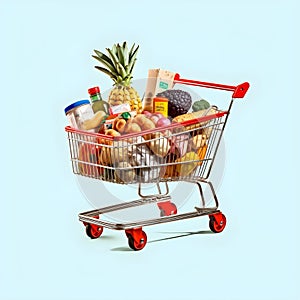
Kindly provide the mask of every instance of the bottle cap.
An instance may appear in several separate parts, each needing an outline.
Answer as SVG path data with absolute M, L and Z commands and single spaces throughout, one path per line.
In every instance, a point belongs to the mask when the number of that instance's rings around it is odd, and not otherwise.
M 91 101 L 87 100 L 83 99 L 85 100 L 80 100 L 71 104 L 64 109 L 66 115 L 70 110 L 72 110 L 72 109 L 85 104 L 90 104 L 90 102 Z
M 97 85 L 96 87 L 93 87 L 88 89 L 88 93 L 91 95 L 95 94 L 100 93 L 100 89 Z

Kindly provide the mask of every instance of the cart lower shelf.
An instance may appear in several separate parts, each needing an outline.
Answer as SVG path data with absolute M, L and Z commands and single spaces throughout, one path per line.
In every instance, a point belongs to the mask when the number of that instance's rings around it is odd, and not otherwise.
M 195 207 L 195 211 L 185 213 L 177 214 L 177 208 L 175 204 L 171 202 L 171 196 L 161 196 L 159 197 L 153 197 L 145 198 L 123 203 L 85 212 L 79 214 L 79 220 L 86 226 L 86 233 L 92 240 L 100 237 L 104 228 L 107 228 L 115 230 L 124 230 L 128 240 L 128 244 L 130 248 L 137 251 L 143 249 L 147 243 L 147 236 L 142 227 L 158 224 L 166 223 L 181 220 L 209 215 L 209 226 L 212 232 L 219 233 L 223 231 L 226 225 L 226 217 L 217 207 L 207 208 L 203 208 Z M 106 213 L 156 202 L 160 212 L 160 217 L 151 219 L 137 221 L 135 222 L 116 223 L 106 220 L 101 220 L 100 216 L 105 213 Z

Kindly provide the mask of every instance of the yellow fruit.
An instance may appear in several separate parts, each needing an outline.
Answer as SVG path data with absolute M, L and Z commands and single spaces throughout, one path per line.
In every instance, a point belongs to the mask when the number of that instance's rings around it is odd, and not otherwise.
M 199 157 L 200 160 L 203 160 L 205 158 L 207 150 L 207 146 L 205 143 L 203 146 L 198 149 L 197 153 Z M 198 165 L 201 165 L 203 161 L 199 161 L 201 162 L 198 162 Z
M 109 97 L 108 102 L 111 106 L 115 106 L 118 103 L 129 103 L 132 111 L 137 111 L 139 114 L 142 110 L 142 104 L 141 99 L 136 90 L 131 86 L 132 74 L 134 66 L 136 61 L 136 57 L 138 50 L 139 46 L 135 47 L 135 43 L 129 50 L 125 41 L 121 44 L 117 44 L 113 45 L 111 49 L 107 48 L 108 56 L 98 50 L 94 50 L 95 54 L 97 54 L 92 56 L 99 61 L 105 67 L 95 66 L 98 70 L 104 73 L 110 77 L 114 81 L 114 86 L 110 93 Z
M 137 111 L 139 114 L 142 110 L 142 103 L 140 97 L 135 89 L 131 86 L 117 85 L 111 91 L 109 95 L 108 102 L 111 106 L 128 103 L 129 104 L 132 111 Z
M 178 163 L 176 166 L 176 171 L 178 174 L 178 176 L 184 177 L 190 175 L 197 166 L 198 164 L 198 160 L 200 159 L 197 153 L 193 152 L 189 152 L 184 155 L 184 156 L 174 161 Z

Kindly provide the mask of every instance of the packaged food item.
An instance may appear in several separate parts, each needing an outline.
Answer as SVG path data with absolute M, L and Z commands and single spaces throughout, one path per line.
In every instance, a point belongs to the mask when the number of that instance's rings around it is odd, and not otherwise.
M 165 70 L 159 69 L 149 69 L 148 73 L 148 77 L 146 87 L 144 99 L 144 103 L 143 110 L 146 111 L 153 112 L 153 99 L 157 94 L 157 93 L 165 91 L 165 90 L 173 88 L 174 83 L 173 85 L 174 78 L 176 73 Z
M 168 153 L 170 149 L 170 146 L 169 139 L 166 137 L 160 132 L 156 132 L 152 134 L 151 133 L 151 138 L 148 143 L 147 143 L 149 147 L 154 154 L 159 157 L 165 157 Z
M 105 119 L 103 123 L 104 127 L 104 129 L 103 127 L 104 131 L 109 130 L 107 129 L 112 129 L 113 127 L 114 122 L 115 120 L 118 116 L 118 114 L 116 114 L 112 115 L 107 116 L 107 118 Z
M 84 121 L 88 120 L 93 118 L 94 114 L 89 100 L 84 99 L 73 103 L 65 108 L 65 110 L 64 110 L 70 125 L 74 128 L 77 129 L 84 130 L 83 125 Z M 90 130 L 94 132 L 93 128 Z
M 153 98 L 153 113 L 160 113 L 165 117 L 167 118 L 168 116 L 168 99 L 166 98 L 160 97 L 157 97 Z
M 109 104 L 105 101 L 103 100 L 100 92 L 100 88 L 97 86 L 89 89 L 88 90 L 88 94 L 89 92 L 91 102 L 92 104 L 92 108 L 94 112 L 95 113 L 99 111 L 102 111 L 106 113 L 107 115 L 109 112 Z
M 109 111 L 110 115 L 117 114 L 125 112 L 130 112 L 131 108 L 130 109 L 130 104 L 128 103 L 123 103 L 123 104 L 112 106 L 110 106 Z

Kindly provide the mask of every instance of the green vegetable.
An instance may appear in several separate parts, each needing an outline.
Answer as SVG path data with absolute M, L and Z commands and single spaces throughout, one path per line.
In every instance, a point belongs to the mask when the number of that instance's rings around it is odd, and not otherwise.
M 209 102 L 203 99 L 200 100 L 196 101 L 195 101 L 192 106 L 193 113 L 194 112 L 196 112 L 201 110 L 208 109 L 210 106 Z

